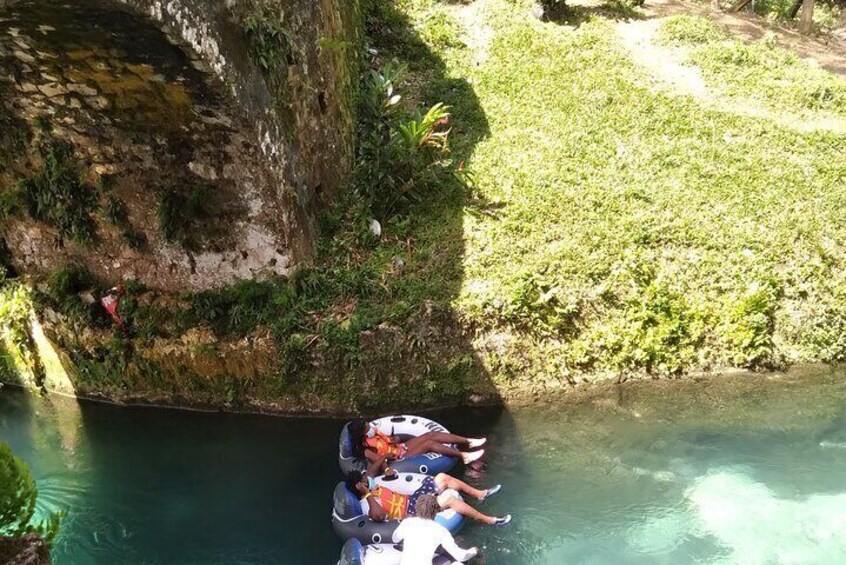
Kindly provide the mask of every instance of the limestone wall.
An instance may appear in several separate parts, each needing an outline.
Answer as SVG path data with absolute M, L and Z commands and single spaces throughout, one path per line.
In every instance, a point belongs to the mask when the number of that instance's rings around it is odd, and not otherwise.
M 149 15 L 190 45 L 228 86 L 250 121 L 255 124 L 262 149 L 278 171 L 296 187 L 298 196 L 308 208 L 330 200 L 350 169 L 353 147 L 353 120 L 351 112 L 351 98 L 356 76 L 351 70 L 359 29 L 358 0 L 119 0 Z M 289 35 L 292 47 L 288 62 L 282 70 L 286 84 L 283 101 L 251 58 L 242 25 L 244 20 L 254 14 L 273 20 Z
M 349 68 L 357 13 L 353 4 L 336 0 L 289 0 L 282 5 L 204 0 L 81 0 L 77 2 L 19 0 L 0 10 L 0 102 L 0 148 L 9 159 L 0 159 L 0 194 L 8 203 L 20 178 L 43 178 L 57 147 L 70 147 L 66 166 L 78 169 L 82 186 L 96 201 L 89 213 L 92 236 L 80 242 L 49 221 L 36 221 L 21 203 L 11 216 L 0 210 L 0 232 L 17 271 L 44 275 L 68 263 L 79 263 L 107 284 L 134 277 L 153 289 L 168 291 L 200 290 L 271 273 L 285 274 L 314 253 L 314 216 L 333 196 L 351 167 L 353 123 L 350 108 L 354 73 Z M 278 18 L 294 48 L 274 76 L 256 66 L 244 28 L 244 19 L 255 13 Z M 163 211 L 169 201 L 171 218 L 162 220 Z M 176 227 L 162 228 L 172 219 Z

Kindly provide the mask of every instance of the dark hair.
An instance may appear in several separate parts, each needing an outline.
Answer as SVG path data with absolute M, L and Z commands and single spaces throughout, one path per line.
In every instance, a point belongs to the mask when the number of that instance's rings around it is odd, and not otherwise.
M 435 496 L 431 494 L 420 495 L 415 506 L 415 515 L 420 518 L 434 520 L 437 514 L 441 509 Z
M 348 423 L 348 432 L 350 440 L 352 453 L 353 457 L 364 458 L 364 439 L 366 424 L 365 420 L 361 419 L 354 419 Z
M 345 479 L 345 485 L 348 490 L 357 497 L 361 496 L 357 488 L 358 483 L 361 482 L 363 473 L 361 471 L 351 470 L 346 474 Z

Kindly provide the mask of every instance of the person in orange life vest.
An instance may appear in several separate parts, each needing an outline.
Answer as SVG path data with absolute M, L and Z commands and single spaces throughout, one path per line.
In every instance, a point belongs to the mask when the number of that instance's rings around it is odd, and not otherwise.
M 444 444 L 450 444 L 470 448 L 481 447 L 487 441 L 483 438 L 474 439 L 441 432 L 428 432 L 417 437 L 411 438 L 404 442 L 399 441 L 398 436 L 388 436 L 380 432 L 376 427 L 361 419 L 355 419 L 348 426 L 353 453 L 356 457 L 364 457 L 370 462 L 376 461 L 379 457 L 386 456 L 393 459 L 400 459 L 431 452 L 454 457 L 459 457 L 467 464 L 480 459 L 485 451 L 463 452 Z
M 384 469 L 384 476 L 388 478 L 397 476 L 395 471 L 387 466 L 384 456 L 371 464 L 366 472 L 350 471 L 345 478 L 346 488 L 360 499 L 363 512 L 375 521 L 380 522 L 390 519 L 402 519 L 415 514 L 415 506 L 419 497 L 426 494 L 436 495 L 440 510 L 452 509 L 461 515 L 489 525 L 506 525 L 512 520 L 510 514 L 500 518 L 483 514 L 459 498 L 459 493 L 464 494 L 483 501 L 501 490 L 501 484 L 486 490 L 476 489 L 467 484 L 444 473 L 439 474 L 434 477 L 425 477 L 420 488 L 410 495 L 405 495 L 393 491 L 387 486 L 377 486 L 374 477 Z

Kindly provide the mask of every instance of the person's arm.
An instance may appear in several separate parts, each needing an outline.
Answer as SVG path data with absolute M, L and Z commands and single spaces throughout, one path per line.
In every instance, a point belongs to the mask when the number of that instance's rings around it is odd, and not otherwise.
M 387 518 L 387 512 L 382 507 L 376 497 L 371 494 L 366 496 L 369 508 L 368 515 L 370 519 L 376 522 L 384 522 Z
M 441 526 L 442 533 L 440 537 L 440 544 L 447 553 L 455 560 L 463 563 L 478 555 L 478 548 L 474 547 L 467 550 L 460 548 L 455 542 L 454 538 L 445 527 Z
M 388 456 L 382 456 L 372 460 L 367 470 L 367 475 L 374 478 L 382 474 L 382 470 L 385 465 Z

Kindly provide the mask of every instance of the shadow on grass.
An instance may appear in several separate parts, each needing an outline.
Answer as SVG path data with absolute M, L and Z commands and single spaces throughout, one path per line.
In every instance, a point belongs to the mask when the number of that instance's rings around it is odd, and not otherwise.
M 368 406 L 368 402 L 358 403 L 362 410 L 392 409 L 419 410 L 423 408 L 472 402 L 499 403 L 501 399 L 457 314 L 452 306 L 461 291 L 464 274 L 463 268 L 464 248 L 463 216 L 466 204 L 472 206 L 466 185 L 456 182 L 446 182 L 413 210 L 408 220 L 410 227 L 405 237 L 407 253 L 401 255 L 406 264 L 402 274 L 390 282 L 392 302 L 406 303 L 411 307 L 409 316 L 399 322 L 410 344 L 399 358 L 373 369 L 372 376 L 379 390 L 388 392 L 387 406 Z M 365 16 L 365 30 L 378 66 L 393 61 L 408 65 L 408 78 L 397 90 L 412 104 L 425 108 L 441 102 L 449 106 L 451 114 L 451 157 L 456 167 L 471 157 L 477 144 L 489 134 L 488 121 L 472 85 L 464 78 L 451 76 L 442 57 L 426 44 L 411 21 L 388 0 L 372 0 Z M 388 238 L 394 236 L 389 225 L 387 232 Z

